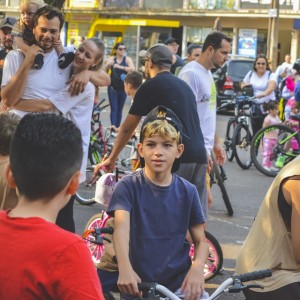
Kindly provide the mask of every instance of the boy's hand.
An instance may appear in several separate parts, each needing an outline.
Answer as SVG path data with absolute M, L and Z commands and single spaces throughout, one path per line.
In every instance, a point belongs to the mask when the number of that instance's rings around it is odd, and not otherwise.
M 121 293 L 133 295 L 140 298 L 142 295 L 138 288 L 138 283 L 141 283 L 141 280 L 137 274 L 131 269 L 132 270 L 128 270 L 120 271 L 118 280 L 117 284 L 119 289 Z
M 70 79 L 67 82 L 68 85 L 69 83 L 69 88 L 68 90 L 71 96 L 79 95 L 79 94 L 83 92 L 86 86 L 90 79 L 90 75 L 88 70 L 85 70 L 75 75 L 72 75 Z
M 181 288 L 181 292 L 184 293 L 184 299 L 187 300 L 195 300 L 199 299 L 203 296 L 204 288 L 204 267 L 199 266 L 197 263 L 193 263 L 182 284 Z

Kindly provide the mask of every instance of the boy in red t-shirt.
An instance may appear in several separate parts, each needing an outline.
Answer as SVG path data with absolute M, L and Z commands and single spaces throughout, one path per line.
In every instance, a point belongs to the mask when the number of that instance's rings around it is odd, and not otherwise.
M 10 161 L 6 169 L 6 178 L 9 185 L 17 190 L 19 198 L 16 207 L 10 210 L 0 212 L 0 299 L 42 299 L 103 300 L 101 286 L 89 252 L 83 240 L 79 237 L 58 227 L 55 223 L 59 211 L 68 203 L 70 196 L 74 194 L 78 188 L 82 155 L 82 140 L 80 131 L 72 122 L 58 115 L 57 114 L 27 114 L 20 122 L 11 143 Z

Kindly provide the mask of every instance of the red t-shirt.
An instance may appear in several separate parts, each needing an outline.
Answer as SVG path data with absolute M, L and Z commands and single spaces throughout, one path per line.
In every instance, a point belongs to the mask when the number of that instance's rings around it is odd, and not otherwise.
M 28 300 L 35 299 L 70 299 L 74 300 L 91 299 L 104 300 L 99 280 L 89 252 L 83 240 L 78 236 L 62 229 L 57 226 L 38 217 L 26 218 L 9 218 L 6 211 L 0 211 L 0 299 L 24 299 Z

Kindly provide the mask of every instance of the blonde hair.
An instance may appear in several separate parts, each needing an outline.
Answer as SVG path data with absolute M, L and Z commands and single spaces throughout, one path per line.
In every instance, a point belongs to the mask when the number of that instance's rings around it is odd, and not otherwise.
M 160 136 L 164 138 L 166 138 L 164 137 L 170 138 L 176 142 L 178 144 L 182 143 L 181 142 L 180 132 L 178 132 L 174 126 L 167 121 L 165 112 L 160 112 L 157 116 L 158 119 L 156 119 L 153 121 L 148 123 L 143 127 L 141 137 L 142 135 L 143 139 L 151 137 L 158 134 Z
M 42 0 L 20 0 L 19 5 L 20 7 L 21 5 L 28 6 L 30 4 L 34 4 L 37 6 L 37 10 L 38 9 L 44 6 L 45 5 L 47 4 Z

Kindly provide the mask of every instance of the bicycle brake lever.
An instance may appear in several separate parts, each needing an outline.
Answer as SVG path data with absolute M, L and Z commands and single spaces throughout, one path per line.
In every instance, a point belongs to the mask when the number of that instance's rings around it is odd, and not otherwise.
M 261 289 L 265 288 L 261 285 L 255 284 L 245 285 L 245 286 L 241 284 L 237 284 L 239 283 L 235 284 L 232 287 L 228 288 L 228 293 L 238 293 L 243 290 L 246 289 L 255 288 L 259 288 Z

